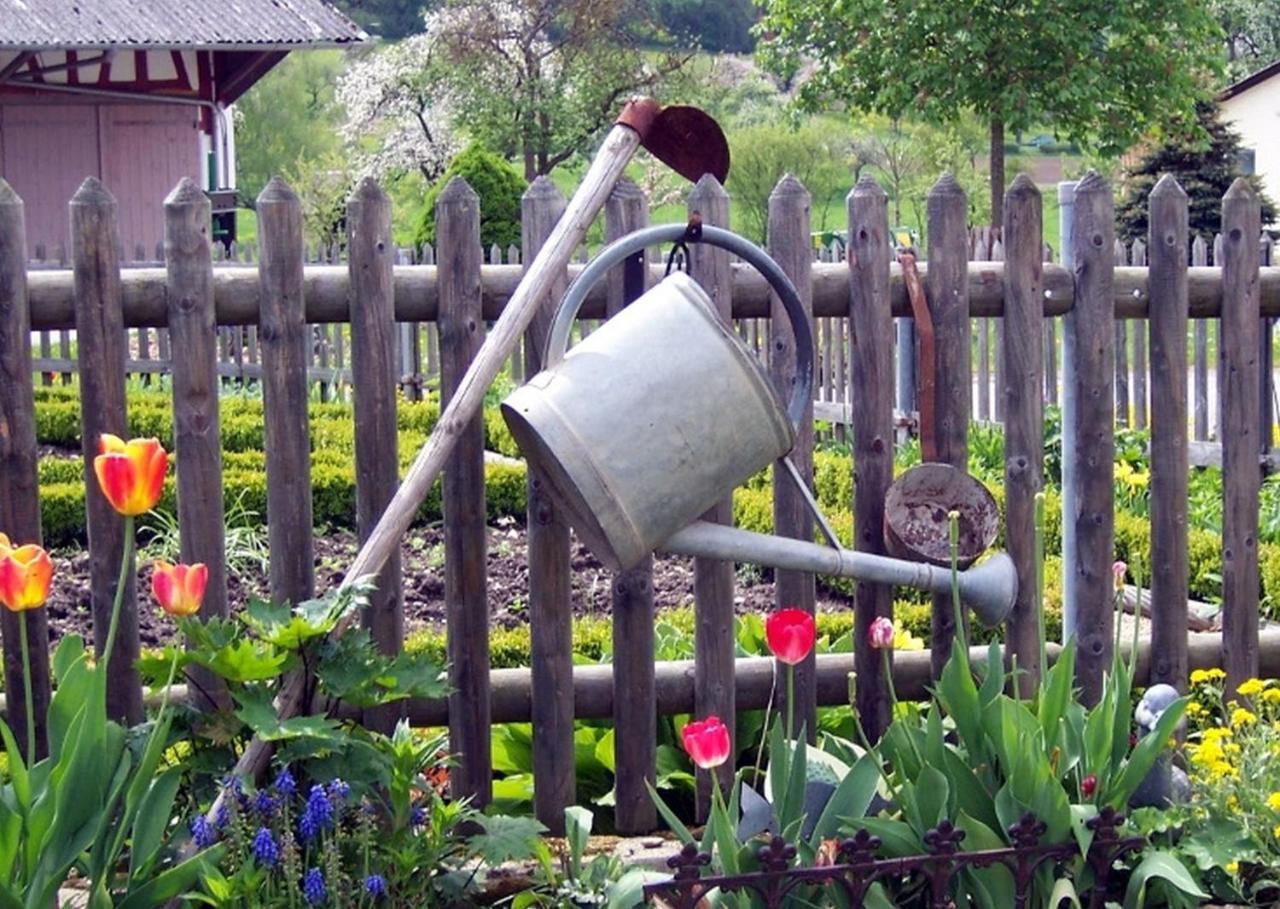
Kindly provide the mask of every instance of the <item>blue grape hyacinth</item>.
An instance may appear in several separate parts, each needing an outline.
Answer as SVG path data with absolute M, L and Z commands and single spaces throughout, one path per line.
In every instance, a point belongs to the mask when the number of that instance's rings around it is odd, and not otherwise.
M 252 841 L 252 846 L 254 857 L 258 864 L 267 869 L 273 869 L 279 863 L 280 851 L 269 829 L 263 827 L 258 829 Z
M 282 768 L 277 775 L 272 785 L 275 791 L 286 798 L 293 796 L 296 792 L 297 787 L 294 778 L 287 766 Z
M 202 813 L 193 819 L 190 826 L 195 845 L 201 849 L 207 848 L 213 845 L 218 840 L 218 834 L 216 829 Z
M 375 900 L 383 898 L 387 892 L 386 882 L 383 876 L 375 873 L 368 876 L 364 882 L 364 888 L 366 893 Z
M 311 789 L 305 806 L 299 822 L 299 831 L 300 837 L 304 843 L 310 842 L 325 830 L 330 829 L 334 826 L 334 820 L 333 809 L 323 786 L 314 785 Z
M 302 887 L 304 897 L 309 905 L 315 906 L 323 904 L 327 896 L 324 876 L 320 868 L 313 867 L 305 873 Z

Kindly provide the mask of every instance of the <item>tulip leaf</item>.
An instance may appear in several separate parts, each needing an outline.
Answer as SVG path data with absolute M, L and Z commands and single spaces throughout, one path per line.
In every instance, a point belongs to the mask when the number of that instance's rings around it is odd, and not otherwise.
M 1124 905 L 1141 908 L 1145 900 L 1147 884 L 1154 880 L 1163 880 L 1187 895 L 1199 899 L 1207 899 L 1209 895 L 1201 889 L 1186 868 L 1175 855 L 1164 850 L 1150 849 L 1144 852 L 1142 860 L 1131 874 L 1125 895 Z
M 874 752 L 861 757 L 842 779 L 816 822 L 809 841 L 815 844 L 823 840 L 835 837 L 844 819 L 859 817 L 865 814 L 876 792 L 880 777 L 879 758 Z
M 166 870 L 144 884 L 136 890 L 131 890 L 116 909 L 149 909 L 166 904 L 185 893 L 205 874 L 216 868 L 226 848 L 220 844 L 198 853 Z
M 919 836 L 905 822 L 879 817 L 873 818 L 845 818 L 845 828 L 851 835 L 863 829 L 880 840 L 881 844 L 877 852 L 877 857 L 892 858 L 917 855 L 922 851 L 922 843 Z
M 22 814 L 26 814 L 29 810 L 31 798 L 28 772 L 20 750 L 11 730 L 4 721 L 0 719 L 0 735 L 3 739 L 4 750 L 8 758 L 8 770 L 17 804 Z
M 1012 874 L 1007 866 L 998 862 L 982 869 L 972 867 L 966 870 L 971 876 L 971 882 L 980 886 L 983 899 L 978 902 L 990 909 L 1004 909 L 1015 905 L 1015 883 Z M 961 811 L 955 825 L 966 833 L 962 847 L 967 851 L 1002 850 L 1006 845 L 1005 841 L 989 827 Z
M 658 812 L 671 830 L 677 836 L 681 843 L 687 844 L 695 842 L 694 838 L 686 826 L 670 809 L 654 787 L 646 781 L 646 786 Z
M 150 867 L 160 848 L 172 811 L 181 779 L 180 768 L 172 768 L 156 778 L 138 804 L 136 818 L 132 825 L 132 836 L 130 852 L 130 879 L 140 879 Z
M 1170 704 L 1162 713 L 1153 731 L 1139 740 L 1128 760 L 1124 765 L 1114 783 L 1105 793 L 1108 802 L 1119 809 L 1124 806 L 1160 756 L 1168 747 L 1169 742 L 1188 702 L 1188 697 L 1182 697 Z

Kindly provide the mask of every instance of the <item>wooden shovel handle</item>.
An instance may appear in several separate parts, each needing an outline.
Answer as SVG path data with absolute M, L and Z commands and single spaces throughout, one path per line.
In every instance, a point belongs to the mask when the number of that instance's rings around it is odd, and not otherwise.
M 345 588 L 362 578 L 375 575 L 400 543 L 413 518 L 446 463 L 460 433 L 483 404 L 485 393 L 520 339 L 557 278 L 567 265 L 642 140 L 639 132 L 621 122 L 612 128 L 553 232 L 529 266 L 508 303 L 456 389 L 390 503 L 344 577 L 340 587 Z M 288 676 L 274 704 L 281 719 L 296 715 L 306 699 L 308 684 L 302 672 Z M 255 737 L 238 760 L 233 772 L 239 777 L 257 776 L 264 772 L 271 758 L 271 744 Z M 332 632 L 342 635 L 357 617 L 352 613 Z M 208 812 L 211 820 L 215 817 L 223 796 L 219 795 Z

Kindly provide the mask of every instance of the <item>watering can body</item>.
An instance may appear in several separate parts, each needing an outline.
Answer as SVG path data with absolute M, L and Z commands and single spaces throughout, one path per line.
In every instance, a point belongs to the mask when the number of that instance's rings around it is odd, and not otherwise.
M 503 417 L 530 464 L 541 472 L 578 536 L 608 568 L 625 571 L 656 549 L 690 556 L 733 560 L 945 592 L 952 590 L 951 572 L 935 565 L 843 549 L 819 509 L 808 486 L 787 458 L 811 399 L 813 344 L 807 316 L 792 283 L 761 249 L 726 231 L 707 227 L 694 239 L 680 225 L 644 229 L 614 242 L 584 269 L 562 300 L 547 338 L 544 370 L 502 402 Z M 794 385 L 780 392 L 740 338 L 721 322 L 704 290 L 688 277 L 676 271 L 566 353 L 572 322 L 590 287 L 626 256 L 655 244 L 685 239 L 709 243 L 731 251 L 763 273 L 785 308 L 795 337 L 797 367 Z M 759 471 L 776 462 L 787 468 L 831 545 L 768 536 L 699 520 L 709 507 Z M 960 594 L 987 626 L 1005 620 L 1016 598 L 1017 578 L 1011 558 L 1001 552 L 958 576 Z M 950 494 L 928 498 L 926 514 L 944 516 L 966 504 Z M 921 524 L 928 544 L 946 530 L 935 519 Z M 990 543 L 975 544 L 973 558 Z
M 542 469 L 577 533 L 602 562 L 614 570 L 632 567 L 674 533 L 695 520 L 732 489 L 791 450 L 796 438 L 784 404 L 753 353 L 718 317 L 705 291 L 687 275 L 676 271 L 507 398 L 501 409 L 518 446 Z

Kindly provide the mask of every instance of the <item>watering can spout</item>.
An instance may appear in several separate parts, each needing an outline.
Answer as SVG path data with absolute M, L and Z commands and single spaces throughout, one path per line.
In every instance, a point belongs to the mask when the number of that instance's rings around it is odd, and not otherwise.
M 667 552 L 689 556 L 747 562 L 767 566 L 911 587 L 945 595 L 951 591 L 951 573 L 948 568 L 840 548 L 834 548 L 802 540 L 764 535 L 714 523 L 695 521 L 666 540 L 658 548 Z M 1007 553 L 997 552 L 975 567 L 958 573 L 960 597 L 985 626 L 992 627 L 1004 621 L 1012 610 L 1017 594 L 1017 576 L 1013 561 Z

